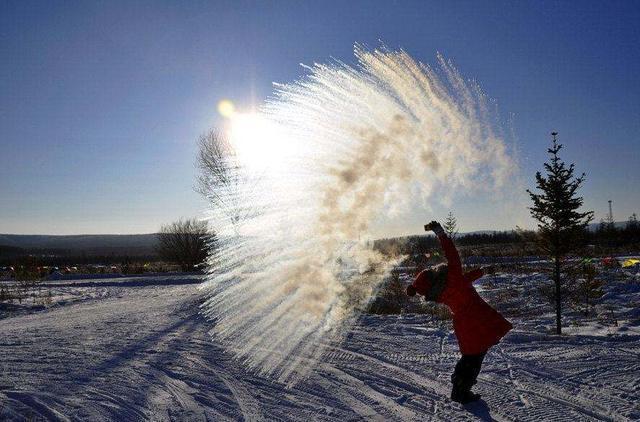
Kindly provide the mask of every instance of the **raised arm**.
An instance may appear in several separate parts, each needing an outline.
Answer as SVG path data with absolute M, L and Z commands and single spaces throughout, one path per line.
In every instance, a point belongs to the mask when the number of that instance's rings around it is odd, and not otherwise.
M 439 240 L 448 262 L 448 269 L 450 274 L 460 277 L 462 276 L 462 271 L 460 258 L 457 250 L 452 241 L 438 222 L 433 221 L 425 226 L 425 230 L 431 230 L 435 233 Z

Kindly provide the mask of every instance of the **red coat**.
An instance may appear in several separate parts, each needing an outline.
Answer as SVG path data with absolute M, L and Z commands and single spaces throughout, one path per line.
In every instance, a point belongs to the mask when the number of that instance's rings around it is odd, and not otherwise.
M 512 324 L 482 299 L 471 283 L 483 275 L 482 270 L 477 269 L 463 274 L 459 255 L 451 239 L 446 234 L 438 236 L 448 262 L 448 270 L 446 286 L 436 301 L 446 305 L 452 310 L 454 330 L 462 354 L 478 354 L 486 351 L 492 346 L 498 343 L 505 334 L 512 329 Z M 417 292 L 424 295 L 430 287 L 427 270 L 423 270 L 416 278 L 413 284 Z

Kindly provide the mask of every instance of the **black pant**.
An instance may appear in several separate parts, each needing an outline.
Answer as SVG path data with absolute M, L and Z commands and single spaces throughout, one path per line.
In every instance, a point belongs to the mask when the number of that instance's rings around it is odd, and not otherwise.
M 463 355 L 456 365 L 453 375 L 451 377 L 454 389 L 461 391 L 470 391 L 471 387 L 476 383 L 477 378 L 481 370 L 481 368 L 486 352 L 473 355 Z

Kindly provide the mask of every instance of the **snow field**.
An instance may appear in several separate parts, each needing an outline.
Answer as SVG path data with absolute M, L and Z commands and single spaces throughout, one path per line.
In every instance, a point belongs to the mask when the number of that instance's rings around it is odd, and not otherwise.
M 294 420 L 376 420 L 395 421 L 430 420 L 443 421 L 496 420 L 500 421 L 581 420 L 631 421 L 640 419 L 640 342 L 632 306 L 626 307 L 618 325 L 630 328 L 607 335 L 577 334 L 559 336 L 549 335 L 539 328 L 551 325 L 553 315 L 510 317 L 516 328 L 488 354 L 476 390 L 483 395 L 481 402 L 465 407 L 449 401 L 450 375 L 458 358 L 457 343 L 446 325 L 421 315 L 361 316 L 342 345 L 331 344 L 309 378 L 291 389 L 247 371 L 242 364 L 233 360 L 209 335 L 210 325 L 198 312 L 202 297 L 196 285 L 150 279 L 130 286 L 127 281 L 100 280 L 106 284 L 82 287 L 104 292 L 46 310 L 0 319 L 0 420 Z M 481 280 L 481 294 L 488 298 L 497 293 L 500 283 Z M 635 297 L 635 288 L 613 287 L 627 293 L 609 297 Z

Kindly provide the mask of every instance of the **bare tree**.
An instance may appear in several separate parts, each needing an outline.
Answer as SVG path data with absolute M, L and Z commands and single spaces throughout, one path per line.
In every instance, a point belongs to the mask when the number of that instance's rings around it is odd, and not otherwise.
M 179 265 L 183 271 L 191 271 L 195 269 L 206 260 L 208 252 L 208 245 L 215 244 L 215 234 L 210 234 L 206 222 L 194 219 L 181 219 L 179 220 L 162 226 L 158 235 L 158 240 L 157 253 L 163 260 L 175 263 Z
M 243 184 L 241 168 L 238 161 L 236 152 L 233 146 L 222 132 L 213 129 L 200 136 L 198 143 L 199 148 L 196 162 L 199 172 L 197 179 L 196 191 L 206 197 L 214 207 L 220 210 L 228 216 L 233 224 L 237 223 L 241 217 L 242 213 L 240 199 L 240 190 Z
M 225 134 L 217 130 L 213 129 L 200 136 L 198 142 L 199 148 L 196 163 L 198 171 L 196 191 L 208 199 L 214 209 L 227 216 L 234 227 L 244 220 L 252 218 L 260 214 L 261 209 L 257 204 L 254 196 L 260 181 L 259 175 L 247 173 L 241 164 L 234 147 Z

